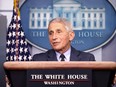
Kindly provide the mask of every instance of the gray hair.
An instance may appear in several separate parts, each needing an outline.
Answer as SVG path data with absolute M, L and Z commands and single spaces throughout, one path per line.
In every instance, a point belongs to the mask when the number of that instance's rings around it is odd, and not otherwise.
M 64 18 L 56 18 L 52 19 L 49 23 L 49 25 L 52 23 L 60 23 L 64 25 L 66 29 L 66 30 L 70 31 L 74 31 L 73 30 L 72 26 L 70 22 Z

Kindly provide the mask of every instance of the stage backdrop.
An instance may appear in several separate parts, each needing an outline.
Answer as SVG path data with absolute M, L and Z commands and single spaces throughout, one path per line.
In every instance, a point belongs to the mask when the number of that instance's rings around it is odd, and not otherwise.
M 79 50 L 93 53 L 94 54 L 97 61 L 116 61 L 115 55 L 116 57 L 115 51 L 114 51 L 116 47 L 114 43 L 115 43 L 116 24 L 115 19 L 116 21 L 116 9 L 115 11 L 116 6 L 115 3 L 116 1 L 112 0 L 94 0 L 96 1 L 90 0 L 44 0 L 34 0 L 36 1 L 30 0 L 22 0 L 21 4 L 20 5 L 21 17 L 23 28 L 24 30 L 28 41 L 32 46 L 31 52 L 32 56 L 37 53 L 43 52 L 51 48 L 50 44 L 49 43 L 47 30 L 48 24 L 50 20 L 56 17 L 60 17 L 67 18 L 72 23 L 74 31 L 75 31 L 75 37 L 73 41 L 72 42 L 72 46 Z

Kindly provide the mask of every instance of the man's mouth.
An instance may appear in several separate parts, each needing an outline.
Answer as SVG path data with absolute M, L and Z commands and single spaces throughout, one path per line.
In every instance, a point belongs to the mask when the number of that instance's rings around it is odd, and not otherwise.
M 55 46 L 59 44 L 59 42 L 54 42 L 52 43 L 54 47 Z

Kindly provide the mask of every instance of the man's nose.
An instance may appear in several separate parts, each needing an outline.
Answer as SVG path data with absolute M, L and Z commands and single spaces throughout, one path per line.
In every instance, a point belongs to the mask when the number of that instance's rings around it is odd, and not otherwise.
M 57 34 L 55 32 L 53 35 L 53 39 L 57 39 Z

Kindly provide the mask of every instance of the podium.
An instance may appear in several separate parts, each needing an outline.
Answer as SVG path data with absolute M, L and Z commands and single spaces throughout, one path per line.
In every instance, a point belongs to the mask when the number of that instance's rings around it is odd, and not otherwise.
M 42 72 L 41 71 L 42 71 L 46 72 L 43 74 L 45 74 L 49 73 L 50 75 L 50 72 L 54 73 L 56 75 L 60 73 L 60 75 L 63 71 L 63 75 L 64 74 L 68 72 L 68 74 L 74 71 L 74 72 L 81 70 L 79 69 L 84 70 L 90 70 L 91 74 L 91 87 L 112 87 L 113 81 L 115 76 L 116 66 L 116 62 L 92 62 L 88 61 L 82 62 L 55 62 L 49 61 L 45 62 L 41 61 L 32 61 L 28 62 L 5 62 L 4 64 L 4 68 L 8 77 L 10 81 L 12 86 L 10 87 L 32 87 L 27 84 L 31 82 L 27 82 L 29 81 L 27 75 L 30 75 L 27 72 L 31 70 L 33 71 L 34 69 L 34 73 L 33 72 L 30 74 L 33 74 L 36 73 L 37 75 L 36 70 L 39 73 L 38 69 L 41 73 L 39 75 L 41 74 L 42 76 Z M 62 85 L 58 86 L 53 85 L 51 86 L 44 86 L 47 87 L 78 87 L 80 86 L 66 86 Z M 39 80 L 37 81 L 40 81 L 41 76 L 38 76 Z M 39 86 L 39 82 L 38 84 L 38 87 L 45 87 L 43 86 Z M 77 75 L 73 73 L 72 75 Z M 86 86 L 82 86 L 80 87 L 85 87 Z M 57 79 L 59 80 L 58 77 Z M 35 87 L 37 86 L 32 86 Z M 43 79 L 42 80 L 43 82 Z

